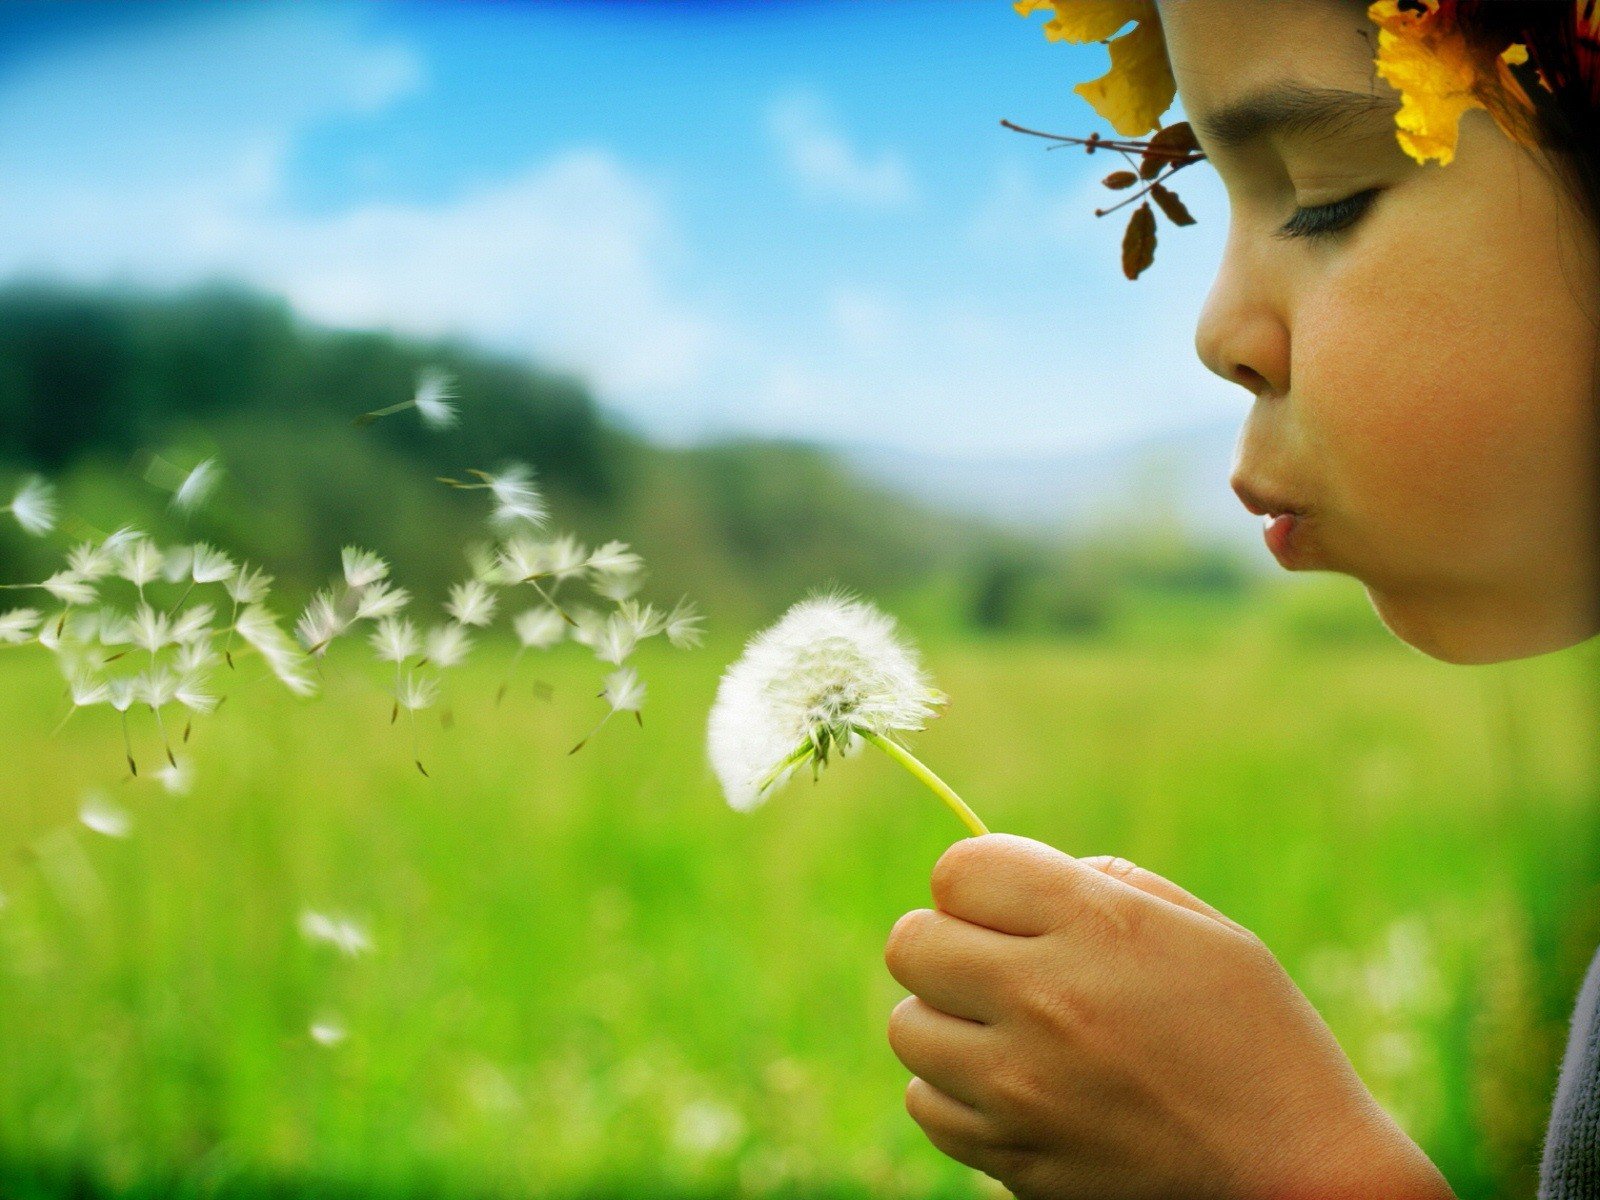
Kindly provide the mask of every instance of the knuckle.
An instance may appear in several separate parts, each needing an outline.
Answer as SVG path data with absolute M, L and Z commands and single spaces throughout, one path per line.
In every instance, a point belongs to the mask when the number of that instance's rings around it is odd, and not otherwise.
M 988 851 L 977 838 L 964 838 L 954 843 L 944 851 L 934 865 L 930 879 L 930 887 L 935 900 L 941 903 L 954 895 L 964 881 L 972 875 L 976 865 Z
M 932 914 L 929 909 L 914 909 L 902 915 L 891 929 L 885 948 L 885 961 L 892 974 L 898 976 L 911 960 L 926 928 L 926 923 Z

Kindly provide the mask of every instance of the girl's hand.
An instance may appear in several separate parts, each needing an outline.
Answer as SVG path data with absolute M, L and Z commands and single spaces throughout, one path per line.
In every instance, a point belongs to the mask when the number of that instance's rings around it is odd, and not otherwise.
M 936 910 L 914 909 L 895 924 L 884 955 L 892 976 L 912 993 L 893 1010 L 888 1031 L 892 1049 L 913 1075 L 905 1094 L 907 1109 L 939 1150 L 994 1177 L 1021 1198 L 1250 1198 L 1428 1200 L 1453 1196 L 1442 1176 L 1369 1094 L 1321 1018 L 1258 937 L 1177 886 L 1118 858 L 1075 859 L 1031 838 L 993 834 L 956 842 L 937 862 L 931 878 Z

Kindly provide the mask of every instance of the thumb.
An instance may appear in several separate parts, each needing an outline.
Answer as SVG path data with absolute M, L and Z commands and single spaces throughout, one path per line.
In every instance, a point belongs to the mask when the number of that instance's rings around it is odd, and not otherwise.
M 1239 932 L 1249 934 L 1248 930 L 1210 905 L 1169 880 L 1118 856 L 1098 855 L 1080 858 L 1079 861 L 1143 892 L 1205 916 Z

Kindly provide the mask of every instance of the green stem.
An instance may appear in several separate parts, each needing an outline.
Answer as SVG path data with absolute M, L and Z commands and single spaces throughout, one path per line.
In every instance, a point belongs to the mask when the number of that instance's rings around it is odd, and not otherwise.
M 956 815 L 974 835 L 983 835 L 990 832 L 978 817 L 942 779 L 901 745 L 870 730 L 856 727 L 855 731 L 866 740 L 883 750 L 932 790 Z

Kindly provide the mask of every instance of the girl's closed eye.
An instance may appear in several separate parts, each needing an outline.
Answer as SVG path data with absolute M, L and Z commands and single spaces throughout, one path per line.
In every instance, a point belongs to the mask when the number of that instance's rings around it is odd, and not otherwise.
M 1277 232 L 1277 236 L 1286 238 L 1305 237 L 1327 237 L 1350 228 L 1360 220 L 1377 196 L 1379 189 L 1370 188 L 1327 204 L 1298 208 Z

